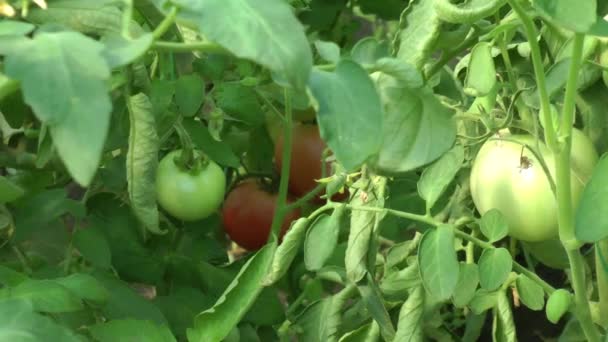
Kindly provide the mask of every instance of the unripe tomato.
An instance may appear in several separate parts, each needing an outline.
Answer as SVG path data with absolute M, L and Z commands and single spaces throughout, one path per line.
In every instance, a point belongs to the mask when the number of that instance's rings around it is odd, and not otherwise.
M 230 239 L 239 245 L 249 250 L 256 250 L 265 245 L 269 237 L 272 223 L 276 207 L 277 195 L 269 193 L 263 189 L 254 181 L 250 180 L 241 183 L 234 188 L 228 195 L 224 203 L 222 214 L 223 226 Z M 300 217 L 300 211 L 297 209 L 286 214 L 283 221 L 280 233 L 281 238 L 290 227 L 291 222 Z M 288 202 L 293 201 L 288 198 Z
M 522 143 L 534 147 L 536 143 L 533 137 L 524 135 L 510 135 L 502 138 L 491 138 L 481 148 L 473 164 L 470 180 L 472 198 L 478 210 L 482 215 L 489 210 L 495 208 L 501 211 L 509 225 L 509 234 L 516 239 L 531 242 L 543 241 L 557 236 L 557 203 L 541 165 L 532 152 L 526 148 L 522 150 Z M 581 131 L 573 130 L 571 188 L 573 206 L 576 207 L 583 187 L 598 159 L 597 153 L 588 138 Z M 540 151 L 554 180 L 555 178 L 554 168 L 555 158 L 545 145 L 540 143 Z
M 326 147 L 320 136 L 318 127 L 314 125 L 297 124 L 293 126 L 291 158 L 289 177 L 289 189 L 291 193 L 297 196 L 301 196 L 313 190 L 317 184 L 315 180 L 322 178 L 322 154 Z M 283 158 L 283 136 L 279 135 L 276 142 L 274 155 L 277 167 L 280 172 Z
M 556 324 L 561 318 L 568 310 L 570 306 L 572 298 L 570 292 L 564 289 L 558 289 L 552 293 L 547 301 L 545 310 L 547 318 L 551 323 Z
M 199 169 L 187 170 L 179 166 L 175 161 L 181 156 L 181 149 L 169 153 L 161 160 L 158 166 L 156 178 L 156 192 L 157 200 L 161 207 L 171 215 L 185 221 L 195 221 L 208 217 L 220 207 L 225 194 L 225 177 L 223 171 L 217 164 L 210 160 Z

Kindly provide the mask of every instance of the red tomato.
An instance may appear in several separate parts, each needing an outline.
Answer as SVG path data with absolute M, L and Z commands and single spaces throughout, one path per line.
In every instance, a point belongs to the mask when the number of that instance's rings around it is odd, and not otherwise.
M 275 212 L 277 195 L 269 193 L 264 190 L 253 180 L 243 181 L 230 192 L 225 201 L 222 212 L 222 217 L 224 229 L 232 241 L 236 242 L 240 246 L 249 250 L 257 250 L 266 244 L 269 236 L 272 222 Z M 301 214 L 299 208 L 286 214 L 281 227 L 280 237 L 282 237 L 290 227 L 291 222 L 299 218 Z M 292 199 L 288 198 L 288 202 L 292 202 Z

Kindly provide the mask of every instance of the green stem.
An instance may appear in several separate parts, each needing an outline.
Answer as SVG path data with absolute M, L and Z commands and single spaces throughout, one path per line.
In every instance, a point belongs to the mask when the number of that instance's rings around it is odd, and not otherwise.
M 305 195 L 294 202 L 290 204 L 286 205 L 285 210 L 288 212 L 303 205 L 314 198 L 318 194 L 326 187 L 326 184 L 319 183 L 313 190 L 309 192 Z
M 584 266 L 585 262 L 579 250 L 580 244 L 577 240 L 574 233 L 574 218 L 572 205 L 571 182 L 571 168 L 570 164 L 572 124 L 574 115 L 578 75 L 582 61 L 582 49 L 585 35 L 578 33 L 574 35 L 573 48 L 564 101 L 564 105 L 560 127 L 560 135 L 564 136 L 565 140 L 560 146 L 559 153 L 555 161 L 556 175 L 556 188 L 558 207 L 558 222 L 560 239 L 567 252 L 572 274 L 572 283 L 575 294 L 576 307 L 575 312 L 587 339 L 592 342 L 600 340 L 599 332 L 592 321 L 590 307 L 586 295 L 587 291 Z
M 155 40 L 159 39 L 168 31 L 175 21 L 176 18 L 179 11 L 179 7 L 173 6 L 170 10 L 169 12 L 163 20 L 156 28 L 153 32 L 153 36 Z
M 470 48 L 478 42 L 478 38 L 480 37 L 480 33 L 472 35 L 466 39 L 459 45 L 455 48 L 451 50 L 444 52 L 439 60 L 431 66 L 428 70 L 424 75 L 427 80 L 442 69 L 444 65 L 460 54 L 465 50 Z
M 287 214 L 287 200 L 288 184 L 290 171 L 292 143 L 292 128 L 293 124 L 292 113 L 292 101 L 291 96 L 287 89 L 284 90 L 285 106 L 283 141 L 283 152 L 279 187 L 276 211 L 271 227 L 271 235 L 274 239 L 277 237 L 283 221 L 284 216 Z
M 133 13 L 133 0 L 124 0 L 124 9 L 122 19 L 122 33 L 123 37 L 128 38 L 130 38 L 130 24 L 132 19 Z
M 519 17 L 523 25 L 531 50 L 531 58 L 533 63 L 535 76 L 540 99 L 541 114 L 545 123 L 545 139 L 547 147 L 554 153 L 558 151 L 559 147 L 556 135 L 555 127 L 549 123 L 553 123 L 552 116 L 550 105 L 550 100 L 546 85 L 546 81 L 544 67 L 540 47 L 537 40 L 538 34 L 537 28 L 532 20 L 518 2 L 520 0 L 507 0 L 510 5 Z
M 600 314 L 599 316 L 602 320 L 602 325 L 607 328 L 608 324 L 608 240 L 605 239 L 597 243 L 595 249 L 595 270 L 597 278 L 597 283 L 599 298 L 599 310 Z
M 210 42 L 181 43 L 161 41 L 158 41 L 153 44 L 153 48 L 160 51 L 182 52 L 186 52 L 197 51 L 209 53 L 215 53 L 230 54 L 230 52 L 225 49 L 221 46 L 217 44 Z

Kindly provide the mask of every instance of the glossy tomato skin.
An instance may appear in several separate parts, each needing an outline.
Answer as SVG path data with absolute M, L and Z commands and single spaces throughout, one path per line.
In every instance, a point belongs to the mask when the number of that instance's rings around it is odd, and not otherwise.
M 520 240 L 530 242 L 537 242 L 557 237 L 557 205 L 548 180 L 538 160 L 528 149 L 523 149 L 524 164 L 522 164 L 522 143 L 533 147 L 536 141 L 530 136 L 511 135 L 504 138 L 492 138 L 483 145 L 474 162 L 470 177 L 471 194 L 478 211 L 482 214 L 493 208 L 500 210 L 508 221 L 511 236 Z M 587 137 L 578 132 L 573 135 L 571 186 L 573 206 L 576 207 L 587 175 L 582 173 L 591 171 L 597 160 L 597 154 L 589 144 L 591 150 L 587 150 Z M 540 150 L 553 178 L 555 179 L 554 168 L 555 159 L 546 146 L 541 145 Z
M 158 166 L 156 178 L 156 190 L 157 200 L 163 209 L 176 218 L 186 221 L 196 221 L 208 217 L 219 208 L 224 198 L 226 184 L 224 172 L 216 163 L 210 161 L 198 171 L 191 171 L 183 170 L 175 163 L 175 159 L 180 157 L 181 149 L 169 153 L 161 160 Z
M 222 214 L 222 220 L 224 229 L 232 241 L 236 242 L 240 246 L 249 250 L 256 250 L 265 245 L 268 239 L 276 207 L 277 195 L 269 193 L 264 190 L 254 181 L 249 180 L 241 183 L 234 188 L 228 195 L 224 203 Z M 289 212 L 284 218 L 281 229 L 280 238 L 284 235 L 291 225 L 291 222 L 299 218 L 301 214 L 299 209 Z M 288 198 L 288 202 L 293 201 Z
M 321 138 L 317 125 L 311 125 L 295 124 L 292 135 L 292 142 L 291 159 L 289 177 L 289 189 L 291 193 L 297 196 L 301 196 L 313 190 L 317 186 L 315 180 L 322 178 L 322 155 L 326 146 Z M 275 145 L 275 159 L 277 167 L 280 172 L 283 158 L 283 137 L 279 136 Z

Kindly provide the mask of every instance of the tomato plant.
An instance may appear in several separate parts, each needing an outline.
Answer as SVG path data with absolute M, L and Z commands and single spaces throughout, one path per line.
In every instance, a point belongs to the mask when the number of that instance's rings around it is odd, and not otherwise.
M 246 181 L 239 184 L 228 194 L 222 210 L 222 218 L 223 226 L 230 239 L 246 249 L 252 250 L 256 250 L 262 247 L 267 241 L 269 237 L 273 218 L 275 214 L 277 205 L 277 195 L 268 192 L 261 188 L 259 184 L 254 181 Z M 279 237 L 282 237 L 287 231 L 292 222 L 300 216 L 299 210 L 290 212 L 286 215 L 281 226 Z
M 168 213 L 177 218 L 186 221 L 195 221 L 208 217 L 218 209 L 223 201 L 226 187 L 224 174 L 221 168 L 212 161 L 198 161 L 199 164 L 189 169 L 179 165 L 182 151 L 178 150 L 169 153 L 161 160 L 158 166 L 156 178 L 156 195 L 159 203 Z
M 0 336 L 27 336 L 30 341 L 304 341 L 527 341 L 546 340 L 602 342 L 608 332 L 608 71 L 608 6 L 605 1 L 541 0 L 357 0 L 343 1 L 228 0 L 180 1 L 0 0 Z
M 532 136 L 507 135 L 488 140 L 481 148 L 474 162 L 471 172 L 471 194 L 478 210 L 482 214 L 491 209 L 498 209 L 504 214 L 508 222 L 510 235 L 523 241 L 534 242 L 542 241 L 557 237 L 557 203 L 548 179 L 539 160 L 531 150 L 537 144 Z M 585 180 L 589 178 L 598 157 L 593 145 L 583 133 L 575 129 L 572 144 L 571 185 L 572 205 L 576 207 Z M 541 142 L 539 153 L 549 167 L 555 163 L 555 158 L 545 145 Z M 555 178 L 555 172 L 550 172 L 552 178 Z

